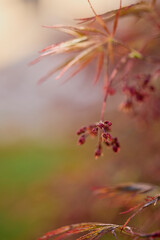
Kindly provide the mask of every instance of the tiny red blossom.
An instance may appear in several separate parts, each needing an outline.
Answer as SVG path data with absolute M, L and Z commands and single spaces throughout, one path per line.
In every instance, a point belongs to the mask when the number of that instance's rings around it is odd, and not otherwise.
M 81 135 L 78 141 L 79 146 L 80 145 L 82 145 L 85 143 L 87 135 L 88 136 L 97 137 L 98 135 L 98 146 L 96 149 L 94 155 L 96 159 L 102 155 L 102 144 L 100 143 L 104 143 L 107 146 L 112 148 L 114 152 L 118 152 L 120 148 L 120 145 L 117 138 L 113 138 L 111 134 L 109 133 L 111 130 L 112 123 L 109 121 L 101 121 L 95 124 L 91 124 L 91 125 L 80 128 L 77 132 L 77 135 Z

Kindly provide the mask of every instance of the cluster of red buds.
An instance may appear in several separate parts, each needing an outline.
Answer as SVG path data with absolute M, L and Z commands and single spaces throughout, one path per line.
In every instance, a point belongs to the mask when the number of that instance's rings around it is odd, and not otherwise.
M 138 102 L 144 102 L 147 97 L 149 97 L 150 93 L 155 91 L 155 90 L 154 86 L 150 84 L 152 76 L 149 74 L 140 74 L 135 77 L 136 82 L 136 85 L 134 86 L 125 85 L 123 88 L 123 93 L 127 96 L 127 100 L 121 105 L 121 109 L 124 110 L 129 110 L 133 108 L 133 104 L 135 101 Z
M 87 126 L 85 126 L 81 128 L 77 131 L 77 135 L 80 135 L 78 142 L 79 145 L 83 145 L 85 142 L 87 137 L 89 136 L 94 137 L 98 136 L 99 138 L 99 140 L 98 145 L 94 154 L 95 158 L 97 158 L 101 156 L 102 154 L 102 142 L 107 146 L 112 148 L 114 152 L 118 152 L 120 148 L 120 145 L 117 138 L 113 138 L 111 134 L 109 133 L 111 130 L 112 123 L 109 121 L 103 121 L 105 122 L 99 121 L 101 122 Z

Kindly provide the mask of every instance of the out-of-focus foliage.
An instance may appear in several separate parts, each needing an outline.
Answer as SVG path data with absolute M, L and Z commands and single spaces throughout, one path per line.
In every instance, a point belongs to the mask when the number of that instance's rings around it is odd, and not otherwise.
M 90 223 L 83 223 L 79 224 L 74 224 L 69 226 L 65 226 L 50 232 L 47 233 L 42 237 L 38 240 L 49 239 L 55 236 L 56 238 L 54 239 L 63 239 L 71 235 L 79 234 L 80 233 L 85 232 L 89 232 L 86 234 L 79 237 L 75 239 L 79 240 L 94 239 L 98 239 L 104 235 L 108 233 L 112 233 L 115 238 L 117 239 L 116 231 L 117 232 L 118 231 L 122 233 L 120 234 L 126 234 L 132 236 L 130 237 L 149 238 L 159 238 L 160 236 L 160 232 L 156 232 L 148 234 L 149 233 L 138 233 L 133 231 L 132 228 L 124 226 L 122 226 L 114 224 Z

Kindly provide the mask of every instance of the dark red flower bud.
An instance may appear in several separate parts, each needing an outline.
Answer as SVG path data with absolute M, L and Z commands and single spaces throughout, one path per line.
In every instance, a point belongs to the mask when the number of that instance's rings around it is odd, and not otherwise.
M 113 145 L 112 148 L 114 152 L 118 152 L 118 147 L 115 145 Z
M 117 138 L 113 138 L 112 141 L 112 148 L 114 152 L 118 152 L 120 148 L 120 145 Z
M 113 138 L 115 144 L 118 140 L 116 136 L 115 138 Z
M 112 140 L 112 136 L 108 133 L 102 133 L 102 137 L 106 140 L 104 141 L 111 141 Z
M 103 127 L 104 129 L 104 123 L 103 122 L 99 122 L 97 125 L 98 127 L 102 129 Z
M 96 127 L 92 129 L 92 133 L 95 137 L 98 133 L 98 127 Z
M 107 141 L 104 142 L 108 147 L 111 146 L 111 143 Z
M 150 87 L 149 85 L 149 90 L 151 91 L 155 91 L 155 87 L 151 85 Z
M 84 135 L 80 136 L 80 139 L 79 137 L 78 143 L 79 145 L 83 145 L 85 143 L 86 137 L 87 136 Z
M 83 127 L 79 129 L 76 133 L 78 135 L 83 134 L 81 133 L 85 133 L 87 128 L 85 127 Z
M 144 100 L 145 95 L 138 92 L 136 92 L 136 100 L 141 102 L 142 101 Z
M 109 121 L 108 121 L 103 122 L 109 126 L 112 126 L 112 123 Z
M 102 147 L 103 146 L 99 145 L 98 146 L 94 154 L 94 155 L 96 159 L 101 156 L 102 152 Z
M 128 87 L 128 89 L 131 95 L 134 96 L 136 93 L 136 89 L 133 87 Z
M 120 145 L 118 141 L 114 144 L 116 145 L 119 150 L 120 146 Z

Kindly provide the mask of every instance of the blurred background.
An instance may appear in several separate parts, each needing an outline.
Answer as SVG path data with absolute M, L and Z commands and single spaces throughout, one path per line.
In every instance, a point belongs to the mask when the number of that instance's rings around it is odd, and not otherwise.
M 69 0 L 0 0 L 0 235 L 2 240 L 20 240 L 35 239 L 44 233 L 61 225 L 79 222 L 94 221 L 116 222 L 123 223 L 123 216 L 117 217 L 118 209 L 108 209 L 105 201 L 95 201 L 90 188 L 94 186 L 114 184 L 125 181 L 144 181 L 158 184 L 160 171 L 159 156 L 159 145 L 160 137 L 158 133 L 159 127 L 158 123 L 154 123 L 150 129 L 140 127 L 132 120 L 121 113 L 117 113 L 115 106 L 119 99 L 115 98 L 113 102 L 108 104 L 110 119 L 114 125 L 114 132 L 119 135 L 122 147 L 120 154 L 115 156 L 109 149 L 101 160 L 95 161 L 93 157 L 94 145 L 96 146 L 96 140 L 90 141 L 83 147 L 77 147 L 75 133 L 78 128 L 84 124 L 93 122 L 98 120 L 102 97 L 100 85 L 95 86 L 91 85 L 93 74 L 89 69 L 80 74 L 72 80 L 65 84 L 52 78 L 39 87 L 36 82 L 54 66 L 63 60 L 63 56 L 45 60 L 28 68 L 28 63 L 38 56 L 38 52 L 46 46 L 64 39 L 64 35 L 52 30 L 43 28 L 42 25 L 66 24 L 73 24 L 73 19 L 93 15 L 86 0 L 77 1 Z M 119 7 L 119 1 L 95 0 L 93 5 L 99 14 Z M 122 5 L 128 4 L 125 0 Z M 156 166 L 151 163 L 157 162 Z M 134 3 L 138 1 L 128 1 Z

